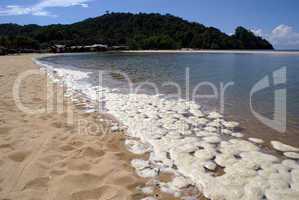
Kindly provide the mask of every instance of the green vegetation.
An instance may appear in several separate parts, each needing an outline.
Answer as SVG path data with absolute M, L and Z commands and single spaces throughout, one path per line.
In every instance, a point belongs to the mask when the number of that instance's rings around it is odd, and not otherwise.
M 234 35 L 230 36 L 213 27 L 206 27 L 201 24 L 187 21 L 169 14 L 163 15 L 155 14 L 108 13 L 99 17 L 89 19 L 76 23 L 68 25 L 51 25 L 47 26 L 29 25 L 22 26 L 14 24 L 0 24 L 0 45 L 6 48 L 21 49 L 45 49 L 54 44 L 75 45 L 89 45 L 98 43 L 110 45 L 127 45 L 132 49 L 174 49 L 185 48 L 208 49 L 274 49 L 268 41 L 256 36 L 251 32 L 242 27 L 238 27 Z
M 261 38 L 256 36 L 251 32 L 242 27 L 237 27 L 235 33 L 232 37 L 242 42 L 243 48 L 246 49 L 268 49 L 272 47 L 273 49 L 272 45 L 268 44 L 270 43 L 264 39 Z

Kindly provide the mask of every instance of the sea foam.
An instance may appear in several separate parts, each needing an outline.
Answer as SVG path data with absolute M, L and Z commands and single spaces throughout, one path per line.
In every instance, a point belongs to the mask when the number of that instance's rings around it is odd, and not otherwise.
M 235 122 L 229 122 L 224 119 L 221 114 L 215 112 L 205 113 L 201 110 L 201 106 L 194 102 L 181 99 L 173 100 L 163 98 L 159 95 L 133 94 L 124 94 L 118 93 L 111 89 L 100 86 L 93 87 L 83 80 L 89 76 L 89 72 L 84 72 L 77 70 L 51 67 L 43 65 L 50 74 L 54 71 L 68 88 L 73 91 L 83 93 L 88 99 L 105 101 L 105 109 L 127 127 L 126 134 L 130 137 L 139 138 L 140 145 L 134 141 L 127 141 L 130 150 L 138 154 L 146 152 L 150 153 L 149 161 L 139 160 L 133 160 L 132 164 L 136 169 L 138 175 L 146 177 L 155 177 L 161 172 L 173 172 L 177 176 L 172 182 L 160 184 L 163 191 L 171 192 L 177 196 L 181 195 L 180 190 L 190 185 L 195 185 L 208 198 L 218 200 L 224 199 L 229 200 L 255 200 L 265 199 L 278 200 L 282 199 L 295 200 L 299 199 L 299 165 L 296 159 L 279 158 L 273 155 L 263 153 L 258 144 L 239 138 L 243 135 L 234 130 L 239 124 Z M 54 79 L 54 75 L 49 75 Z

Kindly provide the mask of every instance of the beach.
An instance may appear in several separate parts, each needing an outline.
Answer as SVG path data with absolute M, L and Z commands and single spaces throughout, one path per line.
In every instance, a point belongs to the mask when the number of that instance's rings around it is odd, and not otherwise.
M 101 85 L 94 86 L 85 81 L 93 72 L 72 68 L 51 66 L 37 60 L 41 55 L 28 54 L 24 55 L 0 57 L 1 102 L 0 135 L 1 139 L 0 150 L 0 196 L 7 199 L 132 199 L 140 200 L 195 199 L 203 200 L 207 198 L 213 200 L 226 199 L 230 200 L 241 199 L 285 199 L 296 200 L 299 195 L 299 179 L 298 148 L 273 140 L 267 146 L 261 138 L 246 138 L 241 132 L 238 122 L 228 120 L 218 112 L 206 112 L 198 103 L 182 99 L 167 99 L 160 95 L 122 93 L 114 88 L 107 88 Z M 25 76 L 24 72 L 39 73 L 43 76 L 32 75 L 20 82 L 18 78 Z M 99 101 L 105 103 L 105 112 L 96 112 Z M 271 148 L 272 155 L 265 147 Z
M 0 169 L 0 199 L 61 199 L 65 200 L 72 199 L 137 199 L 136 186 L 144 184 L 145 179 L 137 177 L 129 162 L 134 156 L 124 149 L 123 143 L 124 137 L 121 133 L 117 134 L 111 134 L 104 136 L 101 131 L 95 131 L 96 135 L 82 134 L 77 133 L 76 123 L 68 125 L 66 111 L 36 114 L 28 114 L 20 111 L 16 106 L 12 93 L 14 82 L 21 73 L 27 70 L 40 70 L 31 60 L 39 55 L 30 54 L 24 55 L 0 57 Z M 44 107 L 46 100 L 46 90 L 47 84 L 44 76 L 32 76 L 21 85 L 20 99 L 26 107 L 35 109 Z M 93 113 L 83 113 L 78 106 L 71 104 L 75 122 L 82 120 L 87 123 L 100 123 L 103 116 Z
M 239 122 L 230 120 L 218 112 L 205 110 L 203 106 L 192 100 L 181 98 L 169 98 L 161 93 L 149 94 L 144 93 L 124 92 L 119 87 L 111 87 L 100 84 L 94 84 L 95 75 L 113 62 L 113 71 L 123 67 L 132 70 L 136 66 L 143 74 L 150 66 L 158 70 L 164 57 L 169 59 L 168 54 L 154 54 L 159 58 L 159 62 L 148 61 L 153 65 L 148 65 L 144 58 L 136 57 L 133 53 L 132 62 L 138 60 L 142 63 L 135 65 L 124 65 L 129 61 L 126 56 L 124 62 L 116 64 L 117 54 L 86 55 L 52 57 L 52 59 L 42 59 L 37 62 L 50 74 L 55 74 L 51 80 L 57 81 L 61 80 L 71 93 L 79 93 L 90 101 L 90 108 L 96 108 L 93 102 L 100 102 L 104 104 L 105 112 L 115 117 L 126 129 L 126 146 L 132 153 L 141 155 L 148 154 L 148 159 L 134 159 L 130 162 L 140 177 L 148 178 L 153 181 L 149 186 L 155 185 L 161 191 L 183 199 L 196 199 L 198 189 L 206 198 L 214 200 L 225 199 L 229 200 L 242 199 L 286 199 L 295 200 L 298 196 L 298 156 L 299 149 L 284 143 L 277 137 L 270 137 L 268 141 L 261 137 L 246 136 Z M 173 174 L 175 178 L 165 181 L 157 180 L 161 173 Z M 90 59 L 91 63 L 98 63 L 94 69 L 89 62 L 81 62 Z M 215 60 L 216 56 L 214 53 L 211 59 Z M 163 72 L 158 75 L 163 76 Z

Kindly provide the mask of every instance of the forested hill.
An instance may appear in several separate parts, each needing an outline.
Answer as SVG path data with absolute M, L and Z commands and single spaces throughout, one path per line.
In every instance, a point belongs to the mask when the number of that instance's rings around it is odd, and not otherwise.
M 55 44 L 76 45 L 106 44 L 109 45 L 126 45 L 133 49 L 177 49 L 184 48 L 207 49 L 273 49 L 272 45 L 266 40 L 256 36 L 251 32 L 242 27 L 237 27 L 234 35 L 230 36 L 213 27 L 207 27 L 201 24 L 193 22 L 189 22 L 180 18 L 168 14 L 164 15 L 158 14 L 151 14 L 110 13 L 94 18 L 90 18 L 80 22 L 68 25 L 52 25 L 44 26 L 32 25 L 0 24 L 0 45 L 9 48 L 20 48 L 43 49 Z

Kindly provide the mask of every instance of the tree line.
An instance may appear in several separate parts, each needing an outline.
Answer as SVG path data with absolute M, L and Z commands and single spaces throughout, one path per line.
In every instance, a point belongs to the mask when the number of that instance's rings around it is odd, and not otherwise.
M 57 24 L 45 26 L 33 25 L 0 24 L 0 46 L 12 49 L 45 49 L 55 44 L 59 44 L 71 46 L 76 45 L 106 44 L 111 46 L 114 45 L 125 45 L 132 49 L 179 49 L 183 48 L 206 49 L 273 49 L 273 46 L 266 40 L 260 37 L 256 36 L 250 31 L 242 27 L 237 27 L 233 35 L 228 35 L 213 27 L 207 27 L 199 23 L 193 22 L 189 22 L 181 18 L 168 14 L 164 15 L 158 14 L 149 14 L 141 13 L 137 14 L 125 13 L 107 13 L 103 15 L 95 18 L 90 18 L 77 23 L 66 25 Z

